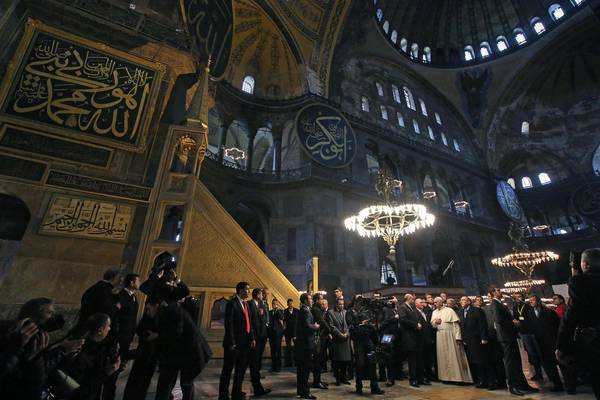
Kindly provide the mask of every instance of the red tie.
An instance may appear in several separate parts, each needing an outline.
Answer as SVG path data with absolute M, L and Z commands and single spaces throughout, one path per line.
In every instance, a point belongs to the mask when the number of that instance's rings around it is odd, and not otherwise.
M 244 311 L 246 322 L 246 333 L 250 334 L 250 322 L 249 317 L 248 306 L 246 302 L 243 302 Z

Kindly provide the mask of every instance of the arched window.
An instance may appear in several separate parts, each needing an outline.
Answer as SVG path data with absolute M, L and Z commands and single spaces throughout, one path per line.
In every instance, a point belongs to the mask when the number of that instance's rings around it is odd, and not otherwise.
M 539 35 L 545 32 L 545 27 L 543 23 L 540 18 L 536 17 L 531 20 L 531 25 L 534 31 Z
M 418 59 L 419 49 L 419 48 L 418 44 L 414 43 L 411 46 L 411 51 L 410 55 L 411 59 Z
M 253 94 L 255 86 L 255 79 L 251 76 L 249 75 L 244 78 L 242 85 L 242 91 L 247 92 L 245 93 Z
M 416 110 L 416 108 L 413 96 L 410 90 L 405 86 L 403 88 L 403 92 L 405 99 L 407 107 L 413 110 Z
M 362 96 L 361 99 L 361 107 L 362 111 L 367 112 L 371 111 L 370 110 L 370 107 L 368 98 L 364 96 Z
M 383 96 L 384 94 L 382 85 L 378 82 L 376 82 L 376 86 L 377 92 L 379 96 Z
M 508 49 L 509 46 L 508 41 L 505 36 L 498 36 L 496 39 L 496 45 L 499 51 L 502 52 Z
M 427 128 L 428 130 L 429 138 L 434 141 L 435 141 L 435 136 L 433 131 L 431 127 L 429 125 Z
M 425 63 L 431 63 L 431 51 L 430 47 L 425 47 L 423 50 L 422 61 Z
M 465 61 L 472 61 L 475 57 L 474 51 L 472 46 L 469 45 L 464 47 L 464 57 Z
M 407 40 L 406 38 L 402 38 L 400 42 L 400 47 L 402 51 L 406 53 L 407 52 L 408 44 Z
M 534 185 L 532 185 L 532 181 L 529 177 L 525 176 L 526 177 L 522 177 L 521 182 L 521 184 L 524 189 L 530 188 Z
M 424 116 L 428 116 L 427 110 L 425 102 L 421 99 L 419 99 L 420 108 L 422 113 Z
M 518 45 L 522 45 L 526 43 L 527 41 L 527 39 L 523 30 L 524 29 L 518 28 L 517 28 L 513 30 L 513 32 L 514 38 Z
M 460 152 L 461 150 L 460 144 L 459 143 L 457 139 L 453 139 L 453 144 L 455 151 Z
M 401 99 L 398 87 L 396 85 L 392 85 L 392 90 L 394 101 L 398 103 L 401 103 Z
M 443 132 L 440 134 L 443 144 L 446 146 L 448 146 L 448 142 L 445 134 Z
M 385 106 L 381 105 L 380 107 L 381 115 L 382 119 L 387 120 L 388 120 L 388 114 L 387 110 Z
M 388 31 L 389 33 L 389 21 L 386 20 L 383 25 L 383 29 L 387 35 Z
M 521 127 L 521 133 L 528 136 L 530 127 L 528 121 L 523 121 Z
M 546 185 L 550 183 L 551 183 L 551 179 L 547 173 L 543 172 L 539 174 L 538 177 L 539 180 L 542 185 Z
M 398 34 L 396 30 L 393 30 L 391 34 L 391 41 L 395 44 L 396 44 L 398 36 Z
M 508 184 L 514 189 L 516 189 L 515 182 L 513 178 L 509 178 L 507 181 Z
M 560 5 L 558 4 L 553 4 L 549 7 L 548 11 L 551 17 L 554 21 L 556 21 L 560 19 L 565 15 L 564 11 Z
M 417 120 L 413 119 L 413 126 L 415 133 L 420 134 L 420 128 L 418 123 Z
M 397 112 L 397 117 L 398 123 L 400 127 L 405 127 L 405 124 L 403 116 L 400 112 Z
M 491 48 L 488 42 L 482 42 L 480 45 L 480 53 L 481 57 L 485 59 L 491 55 Z
M 377 9 L 376 14 L 377 20 L 381 22 L 383 18 L 383 13 L 382 9 Z
M 442 121 L 440 115 L 436 112 L 433 114 L 435 115 L 435 119 L 437 123 L 437 124 L 442 125 Z
M 392 284 L 397 283 L 397 279 L 396 274 L 389 262 L 385 259 L 383 260 L 381 267 L 381 278 L 380 283 L 383 285 L 388 285 Z
M 571 2 L 574 6 L 578 6 L 582 4 L 585 1 L 583 0 L 571 0 Z

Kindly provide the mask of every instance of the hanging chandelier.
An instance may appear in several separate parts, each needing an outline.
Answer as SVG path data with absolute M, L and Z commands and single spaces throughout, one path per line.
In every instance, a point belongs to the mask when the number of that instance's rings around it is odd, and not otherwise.
M 372 205 L 360 210 L 358 214 L 345 219 L 345 226 L 348 230 L 357 232 L 362 237 L 382 237 L 389 247 L 389 254 L 394 255 L 396 251 L 395 246 L 398 240 L 403 236 L 411 234 L 417 230 L 433 225 L 436 216 L 427 212 L 426 206 L 418 204 L 397 204 L 391 200 L 392 194 L 402 187 L 402 182 L 394 179 L 387 174 L 385 170 L 379 169 L 376 186 L 377 193 L 385 199 L 383 204 Z
M 512 253 L 504 256 L 492 259 L 491 263 L 496 266 L 501 267 L 512 267 L 518 270 L 527 278 L 527 282 L 532 283 L 530 286 L 524 285 L 523 288 L 529 288 L 532 286 L 545 283 L 533 283 L 534 282 L 539 282 L 532 279 L 533 273 L 536 267 L 544 262 L 555 261 L 559 259 L 559 255 L 551 251 L 540 251 L 530 252 L 528 247 L 523 241 L 524 236 L 523 227 L 511 222 L 508 235 L 513 242 Z M 526 281 L 519 281 L 516 283 L 522 283 Z
M 527 280 L 513 281 L 509 281 L 504 284 L 503 292 L 508 293 L 517 293 L 528 292 L 531 288 L 531 287 L 545 284 L 545 280 L 541 280 L 525 279 Z

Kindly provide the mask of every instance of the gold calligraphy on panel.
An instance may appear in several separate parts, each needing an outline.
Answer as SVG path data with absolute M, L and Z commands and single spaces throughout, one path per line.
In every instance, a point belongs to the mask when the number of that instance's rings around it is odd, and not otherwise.
M 134 211 L 133 206 L 84 198 L 61 195 L 54 195 L 40 227 L 39 233 L 44 234 L 81 237 L 79 238 L 125 241 L 128 235 Z
M 341 117 L 331 116 L 322 116 L 314 119 L 308 118 L 303 118 L 300 122 L 304 131 L 309 134 L 305 140 L 305 145 L 311 154 L 318 157 L 323 160 L 331 160 L 336 159 L 345 163 L 348 155 L 347 148 L 347 129 Z

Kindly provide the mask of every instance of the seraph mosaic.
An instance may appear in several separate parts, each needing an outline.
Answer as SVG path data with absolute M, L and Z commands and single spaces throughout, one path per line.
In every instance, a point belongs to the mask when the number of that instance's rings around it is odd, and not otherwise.
M 137 147 L 142 139 L 143 133 L 155 93 L 160 82 L 160 71 L 140 65 L 116 56 L 96 50 L 60 36 L 35 30 L 22 59 L 2 107 L 3 114 L 38 125 L 48 125 L 61 128 L 65 131 L 88 135 L 94 139 L 106 140 L 129 147 Z

